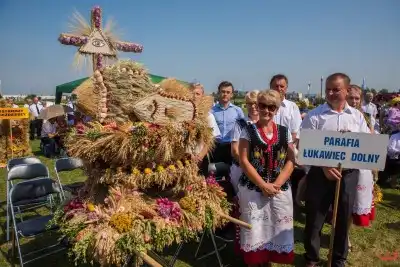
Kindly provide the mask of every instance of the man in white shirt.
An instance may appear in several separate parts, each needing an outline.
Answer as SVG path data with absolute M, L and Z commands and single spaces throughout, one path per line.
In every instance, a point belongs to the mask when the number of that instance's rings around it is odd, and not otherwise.
M 378 111 L 376 106 L 373 102 L 372 104 L 373 97 L 373 93 L 372 92 L 368 92 L 365 94 L 364 103 L 362 104 L 362 108 L 363 112 L 368 113 L 371 119 L 371 123 L 374 127 L 375 129 L 376 120 L 377 114 L 378 116 Z
M 274 123 L 287 127 L 292 135 L 292 140 L 296 140 L 297 132 L 299 131 L 300 127 L 302 121 L 300 112 L 297 104 L 293 102 L 286 99 L 286 95 L 288 86 L 288 80 L 286 76 L 282 74 L 277 74 L 271 78 L 270 83 L 270 88 L 280 93 L 282 100 L 281 105 L 277 113 L 274 118 Z
M 39 100 L 36 96 L 32 99 L 33 103 L 29 106 L 29 110 L 31 114 L 34 119 L 31 121 L 30 126 L 30 140 L 34 140 L 35 136 L 35 132 L 36 132 L 38 139 L 41 135 L 41 130 L 43 122 L 40 118 L 39 120 L 38 117 L 43 108 L 43 106 L 40 102 L 39 104 Z
M 348 222 L 352 214 L 353 207 L 358 179 L 359 170 L 351 169 L 344 170 L 340 173 L 337 168 L 311 166 L 307 176 L 306 201 L 306 222 L 304 238 L 305 256 L 307 263 L 307 267 L 316 267 L 319 261 L 320 239 L 320 235 L 325 219 L 330 207 L 333 203 L 335 192 L 336 181 L 341 179 L 341 188 L 339 199 L 338 212 L 336 222 L 336 230 L 332 262 L 332 267 L 344 267 L 348 252 Z M 329 76 L 326 80 L 326 88 L 325 90 L 327 103 L 321 105 L 308 113 L 301 125 L 301 129 L 310 129 L 326 131 L 346 131 L 371 133 L 363 114 L 359 111 L 351 107 L 347 104 L 346 99 L 350 84 L 350 79 L 346 74 L 340 73 L 336 73 Z M 297 137 L 301 138 L 300 133 Z
M 208 147 L 203 145 L 204 144 L 199 144 L 194 152 L 195 153 L 194 157 L 196 161 L 200 162 L 200 171 L 203 175 L 207 175 L 209 162 L 206 156 L 208 152 L 209 148 Z M 203 96 L 204 98 L 204 86 L 199 83 L 193 83 L 195 84 L 191 84 L 191 89 L 193 93 L 193 98 L 195 102 L 201 101 L 200 100 Z M 215 118 L 212 113 L 208 113 L 208 119 L 209 127 L 212 128 L 214 138 L 220 137 L 221 135 L 219 128 L 216 122 Z

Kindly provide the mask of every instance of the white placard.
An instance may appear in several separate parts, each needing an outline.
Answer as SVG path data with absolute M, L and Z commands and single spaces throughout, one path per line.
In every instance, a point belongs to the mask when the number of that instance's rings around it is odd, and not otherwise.
M 298 160 L 300 165 L 322 166 L 331 167 L 337 167 L 340 162 L 343 168 L 354 169 L 384 170 L 385 166 L 389 136 L 387 135 L 349 132 L 326 131 L 303 129 L 300 133 L 299 151 Z

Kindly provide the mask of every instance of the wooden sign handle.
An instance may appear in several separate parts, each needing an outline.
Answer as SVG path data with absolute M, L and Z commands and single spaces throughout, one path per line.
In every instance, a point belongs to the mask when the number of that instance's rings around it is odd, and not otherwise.
M 341 179 L 339 179 L 336 183 L 335 195 L 334 202 L 333 210 L 332 223 L 331 231 L 329 248 L 328 261 L 328 267 L 331 267 L 332 261 L 333 249 L 334 241 L 336 226 L 336 220 L 337 216 L 338 206 L 340 191 L 341 183 Z M 342 172 L 342 166 L 340 162 L 338 165 L 338 169 L 341 174 Z
M 143 259 L 147 264 L 153 267 L 163 267 L 163 266 L 147 254 L 143 252 L 135 251 L 135 254 L 139 257 Z
M 218 215 L 227 220 L 238 225 L 248 229 L 252 229 L 252 226 L 251 225 L 247 223 L 232 217 L 228 215 L 221 212 L 218 212 Z

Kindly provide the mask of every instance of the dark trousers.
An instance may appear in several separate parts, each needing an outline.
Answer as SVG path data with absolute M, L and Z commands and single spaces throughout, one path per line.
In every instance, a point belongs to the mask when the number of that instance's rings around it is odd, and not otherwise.
M 330 207 L 334 201 L 336 182 L 328 180 L 324 175 L 322 168 L 316 167 L 312 167 L 307 176 L 306 201 L 306 221 L 304 241 L 304 245 L 306 252 L 305 257 L 308 262 L 319 262 L 319 255 L 321 231 Z M 340 267 L 344 266 L 348 253 L 348 223 L 352 213 L 355 197 L 359 171 L 357 170 L 346 170 L 342 172 L 342 176 L 338 207 L 338 211 L 336 221 L 336 230 L 334 240 L 332 263 L 332 267 Z
M 57 136 L 53 137 L 55 138 L 43 137 L 41 139 L 42 144 L 47 147 L 45 151 L 49 154 L 44 156 L 52 157 L 56 155 L 57 155 L 57 151 L 60 147 L 60 138 Z
M 35 119 L 30 122 L 30 140 L 34 140 L 35 138 L 35 132 L 37 136 L 38 137 L 42 136 L 41 135 L 41 131 L 43 122 L 43 120 L 39 119 Z
M 213 151 L 211 161 L 212 162 L 214 163 L 223 162 L 229 165 L 233 164 L 232 163 L 231 147 L 231 143 L 217 143 Z

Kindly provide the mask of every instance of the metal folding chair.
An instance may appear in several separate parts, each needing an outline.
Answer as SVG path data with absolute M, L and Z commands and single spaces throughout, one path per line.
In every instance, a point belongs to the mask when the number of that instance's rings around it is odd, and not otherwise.
M 39 159 L 35 157 L 24 157 L 20 158 L 16 158 L 12 159 L 7 162 L 7 172 L 13 167 L 19 165 L 28 164 L 41 163 L 40 159 Z
M 61 182 L 60 178 L 59 173 L 73 170 L 82 168 L 83 167 L 83 163 L 81 159 L 68 157 L 66 158 L 61 158 L 57 160 L 56 160 L 54 168 L 58 182 Z M 72 184 L 68 185 L 63 185 L 63 190 L 69 191 L 73 192 L 75 188 L 79 188 L 84 184 L 80 182 Z M 64 192 L 63 194 L 63 198 L 65 198 Z
M 7 179 L 6 183 L 7 191 L 6 193 L 7 197 L 6 228 L 6 236 L 8 242 L 9 240 L 10 218 L 9 193 L 13 186 L 13 182 L 17 180 L 27 180 L 35 178 L 44 177 L 49 177 L 49 170 L 44 164 L 40 163 L 34 163 L 30 164 L 21 164 L 12 166 L 10 163 L 10 168 L 7 174 Z M 17 206 L 19 213 L 22 209 L 38 207 L 38 205 L 42 205 L 47 202 L 47 198 L 42 198 L 31 202 L 27 202 L 22 205 Z
M 9 199 L 14 230 L 12 246 L 12 256 L 11 261 L 15 260 L 15 243 L 17 244 L 19 259 L 21 267 L 28 263 L 55 253 L 65 249 L 65 247 L 61 247 L 60 242 L 23 255 L 21 249 L 20 238 L 32 238 L 51 230 L 56 230 L 57 226 L 48 226 L 49 221 L 53 218 L 53 215 L 40 216 L 30 219 L 18 222 L 15 215 L 15 207 L 22 205 L 21 203 L 32 202 L 36 199 L 45 198 L 56 195 L 62 200 L 61 188 L 60 184 L 49 178 L 37 178 L 18 183 L 11 188 L 9 196 Z M 25 261 L 24 261 L 23 256 L 27 256 L 38 253 L 43 252 L 35 258 Z M 52 248 L 56 248 L 50 252 L 44 252 Z

